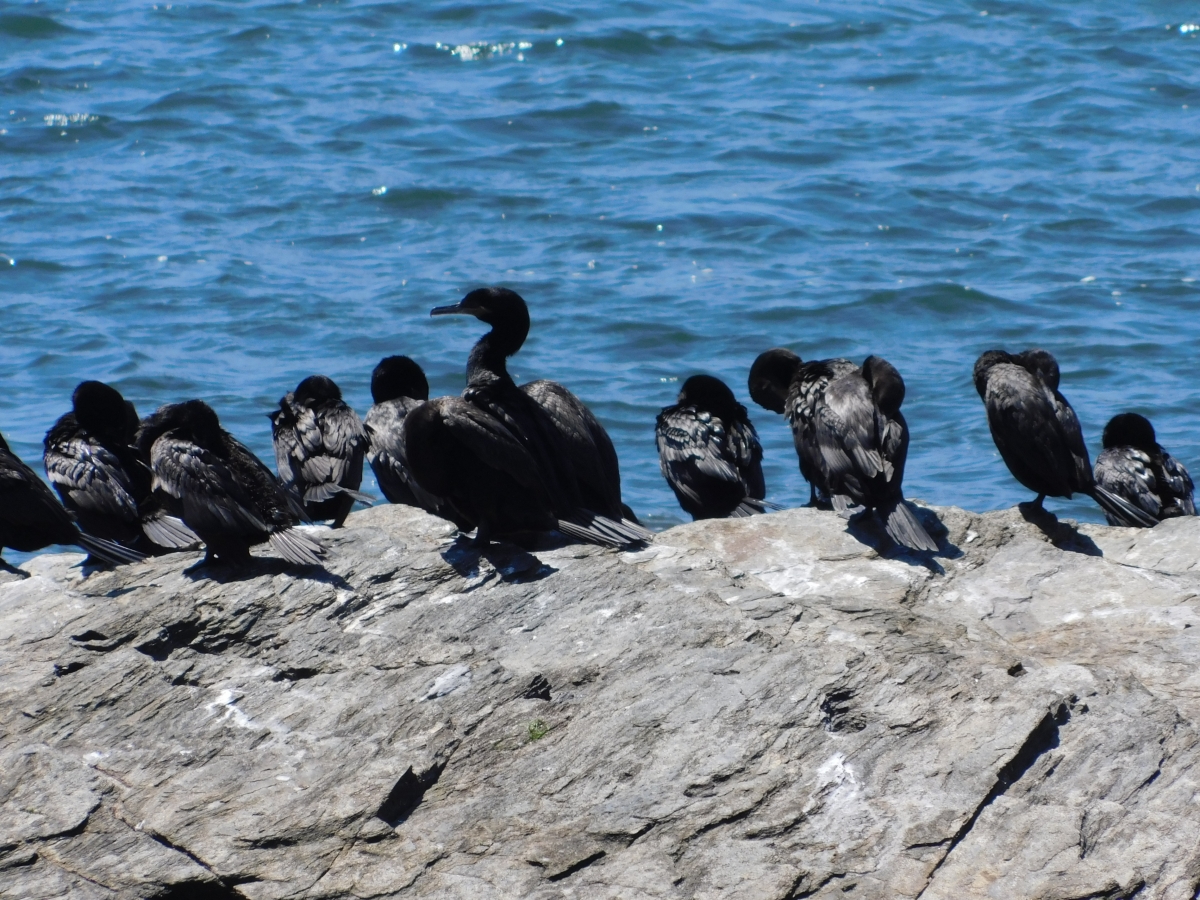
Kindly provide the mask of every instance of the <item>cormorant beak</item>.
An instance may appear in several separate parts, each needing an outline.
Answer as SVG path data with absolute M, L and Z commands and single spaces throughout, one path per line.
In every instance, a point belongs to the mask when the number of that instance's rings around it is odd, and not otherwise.
M 430 313 L 431 317 L 447 315 L 469 315 L 474 316 L 478 313 L 478 308 L 465 307 L 460 304 L 453 305 L 434 307 Z

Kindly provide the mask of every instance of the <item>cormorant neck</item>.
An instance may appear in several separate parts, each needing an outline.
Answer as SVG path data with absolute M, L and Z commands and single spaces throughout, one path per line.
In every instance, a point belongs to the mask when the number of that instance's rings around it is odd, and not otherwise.
M 468 386 L 475 387 L 500 383 L 513 383 L 506 366 L 507 357 L 517 352 L 524 342 L 528 330 L 498 322 L 492 330 L 483 336 L 474 346 L 468 358 L 467 369 L 467 378 Z

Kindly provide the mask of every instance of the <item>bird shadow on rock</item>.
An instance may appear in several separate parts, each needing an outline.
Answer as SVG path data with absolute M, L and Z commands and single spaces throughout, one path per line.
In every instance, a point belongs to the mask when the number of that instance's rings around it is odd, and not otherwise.
M 263 576 L 289 575 L 293 577 L 329 584 L 339 589 L 353 590 L 352 585 L 341 576 L 330 572 L 322 566 L 311 565 L 303 566 L 274 557 L 253 556 L 248 563 L 228 563 L 203 559 L 183 570 L 182 574 L 193 581 L 206 580 L 221 584 L 227 584 L 248 581 Z
M 859 541 L 875 550 L 881 557 L 896 560 L 914 566 L 919 566 L 939 575 L 945 575 L 944 567 L 937 561 L 937 556 L 946 559 L 959 559 L 964 553 L 948 539 L 949 531 L 932 510 L 910 504 L 909 508 L 921 523 L 925 530 L 938 544 L 938 551 L 918 551 L 899 545 L 887 533 L 883 523 L 874 511 L 862 511 L 852 516 L 848 522 L 846 530 Z
M 460 534 L 450 545 L 441 551 L 442 558 L 464 579 L 476 579 L 488 573 L 481 571 L 481 561 L 485 561 L 492 567 L 502 580 L 508 583 L 525 583 L 538 581 L 557 571 L 521 547 L 507 542 L 492 542 L 482 548 L 472 539 Z
M 1080 533 L 1073 523 L 1060 521 L 1053 513 L 1031 502 L 1019 503 L 1017 509 L 1025 520 L 1040 530 L 1055 548 L 1068 552 L 1074 552 L 1089 556 L 1102 557 L 1103 553 L 1090 537 Z

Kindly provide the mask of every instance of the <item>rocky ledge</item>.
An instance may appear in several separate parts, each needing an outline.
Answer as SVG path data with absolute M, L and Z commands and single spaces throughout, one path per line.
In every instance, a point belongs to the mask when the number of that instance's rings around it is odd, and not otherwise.
M 698 898 L 1195 898 L 1200 880 L 1200 674 L 1200 519 L 1168 521 L 1149 532 L 1028 520 L 1017 510 L 985 514 L 938 508 L 944 553 L 932 563 L 879 552 L 832 514 L 808 510 L 676 527 L 636 554 L 576 546 L 479 558 L 440 521 L 405 507 L 382 507 L 356 514 L 335 534 L 328 572 L 293 573 L 265 558 L 244 575 L 186 576 L 187 554 L 82 576 L 77 555 L 39 556 L 25 567 L 33 576 L 0 584 L 0 897 L 43 898 L 641 897 Z

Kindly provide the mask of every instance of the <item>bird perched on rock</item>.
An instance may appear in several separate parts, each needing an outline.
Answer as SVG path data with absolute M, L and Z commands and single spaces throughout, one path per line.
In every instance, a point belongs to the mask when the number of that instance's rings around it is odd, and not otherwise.
M 305 515 L 300 503 L 280 486 L 271 471 L 247 448 L 223 429 L 215 412 L 201 400 L 194 400 L 163 406 L 142 423 L 136 446 L 151 462 L 155 488 L 206 545 L 205 563 L 219 561 L 236 564 L 250 561 L 249 548 L 267 541 L 285 560 L 300 565 L 319 565 L 324 550 L 316 541 L 294 528 Z
M 357 490 L 361 486 L 363 463 L 368 441 L 358 414 L 344 402 L 339 387 L 327 376 L 313 375 L 302 380 L 295 390 L 281 398 L 279 409 L 269 414 L 278 473 L 283 487 L 300 497 L 309 516 L 314 519 L 332 519 L 334 528 L 342 526 L 356 500 L 368 503 L 373 499 Z
M 372 373 L 371 388 L 373 403 L 363 423 L 368 439 L 367 460 L 375 475 L 380 488 L 389 502 L 420 507 L 431 513 L 443 515 L 442 505 L 438 498 L 417 484 L 410 471 L 403 439 L 403 426 L 406 416 L 429 398 L 429 387 L 425 374 L 416 362 L 405 356 L 392 356 L 382 359 Z
M 72 394 L 72 411 L 63 415 L 45 435 L 43 461 L 48 478 L 84 532 L 146 552 L 193 547 L 200 541 L 180 520 L 164 512 L 151 490 L 152 478 L 148 463 L 140 458 L 134 444 L 139 423 L 135 408 L 113 387 L 98 381 L 83 381 Z
M 651 535 L 631 518 L 621 501 L 615 450 L 599 422 L 569 390 L 552 382 L 538 382 L 519 389 L 507 371 L 506 359 L 522 347 L 531 325 L 524 298 L 505 288 L 483 288 L 469 292 L 459 304 L 433 309 L 431 315 L 471 315 L 493 327 L 473 347 L 468 359 L 466 388 L 461 398 L 439 398 L 411 412 L 404 423 L 405 443 L 412 472 L 420 486 L 442 498 L 458 519 L 480 527 L 478 541 L 485 542 L 490 536 L 556 529 L 578 539 L 620 547 L 650 539 Z
M 906 389 L 900 373 L 882 357 L 869 356 L 860 367 L 845 359 L 804 362 L 790 351 L 779 348 L 762 353 L 752 366 L 749 382 L 751 396 L 766 408 L 784 412 L 790 422 L 802 472 L 810 482 L 813 505 L 823 505 L 826 498 L 833 509 L 845 515 L 858 507 L 877 512 L 889 537 L 898 544 L 919 551 L 936 551 L 939 547 L 903 499 L 902 483 L 909 441 L 908 425 L 900 410 Z
M 1109 515 L 1151 527 L 1156 521 L 1152 516 L 1096 483 L 1079 421 L 1071 405 L 1059 391 L 1060 371 L 1056 359 L 1045 350 L 1031 349 L 1015 354 L 995 349 L 983 353 L 974 365 L 974 384 L 986 407 L 990 431 L 1001 456 L 1015 478 L 1023 485 L 1037 494 L 1033 507 L 1041 510 L 1045 496 L 1071 497 L 1076 492 L 1091 496 Z
M 11 451 L 6 441 L 0 435 L 0 549 L 9 548 L 23 552 L 31 552 L 55 544 L 78 545 L 89 553 L 87 564 L 98 560 L 111 564 L 127 563 L 143 559 L 142 554 L 108 540 L 83 533 L 43 481 Z
M 831 495 L 822 466 L 822 459 L 815 431 L 816 402 L 832 378 L 857 371 L 858 367 L 847 359 L 824 360 L 819 370 L 808 369 L 803 380 L 797 377 L 803 364 L 800 356 L 785 348 L 774 348 L 759 355 L 751 367 L 748 382 L 750 397 L 763 408 L 785 416 L 791 429 L 802 475 L 810 483 L 810 505 L 818 508 L 832 509 Z
M 1157 443 L 1155 431 L 1148 419 L 1136 413 L 1122 413 L 1112 418 L 1103 431 L 1103 450 L 1097 459 L 1093 472 L 1097 485 L 1159 521 L 1171 517 L 1195 515 L 1192 480 L 1186 468 Z M 1135 527 L 1145 525 L 1143 520 L 1106 511 L 1108 524 Z
M 661 470 L 683 509 L 696 519 L 746 516 L 765 511 L 765 483 L 761 465 L 762 449 L 746 411 L 723 381 L 709 375 L 694 375 L 687 379 L 680 390 L 677 403 L 663 409 L 656 419 L 655 435 Z

